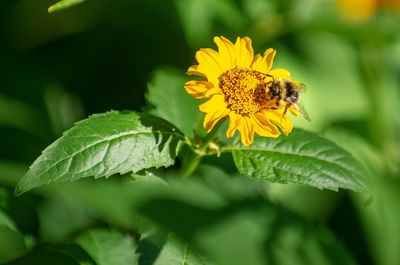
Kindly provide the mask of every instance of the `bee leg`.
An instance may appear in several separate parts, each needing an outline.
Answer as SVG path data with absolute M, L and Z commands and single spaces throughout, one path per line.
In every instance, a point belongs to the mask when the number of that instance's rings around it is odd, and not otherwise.
M 274 107 L 270 107 L 267 109 L 278 110 L 280 108 L 279 103 L 279 101 L 276 101 L 276 106 Z
M 284 111 L 282 115 L 283 118 L 285 116 L 290 105 L 291 104 L 286 104 L 285 107 Z

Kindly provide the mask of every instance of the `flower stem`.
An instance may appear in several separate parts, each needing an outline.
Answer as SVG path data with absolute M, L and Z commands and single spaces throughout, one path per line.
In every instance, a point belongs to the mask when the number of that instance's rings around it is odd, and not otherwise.
M 202 156 L 192 151 L 185 157 L 184 156 L 183 164 L 181 169 L 181 173 L 180 173 L 183 178 L 186 178 L 192 174 L 197 168 L 200 163 Z
M 211 141 L 215 136 L 220 128 L 223 122 L 224 121 L 219 121 L 214 127 L 206 136 L 203 140 L 200 146 L 194 150 L 192 149 L 190 153 L 186 156 L 184 157 L 183 164 L 181 170 L 181 175 L 184 179 L 185 178 L 193 174 L 194 171 L 196 170 L 200 163 L 203 156 L 207 155 L 207 149 Z

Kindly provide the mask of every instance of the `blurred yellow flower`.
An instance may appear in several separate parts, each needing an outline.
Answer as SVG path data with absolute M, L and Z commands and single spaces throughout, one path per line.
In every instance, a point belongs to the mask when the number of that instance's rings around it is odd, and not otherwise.
M 378 5 L 382 8 L 394 11 L 399 11 L 400 7 L 400 1 L 398 0 L 379 0 L 378 3 Z
M 188 75 L 198 75 L 208 80 L 196 80 L 188 81 L 185 85 L 186 91 L 195 98 L 205 98 L 209 100 L 199 106 L 199 110 L 205 113 L 203 125 L 208 132 L 223 118 L 227 116 L 229 120 L 229 126 L 226 134 L 229 139 L 238 129 L 240 133 L 242 144 L 251 145 L 254 138 L 254 133 L 266 137 L 278 137 L 282 132 L 287 136 L 292 130 L 293 126 L 292 122 L 286 113 L 287 109 L 295 115 L 299 114 L 293 106 L 274 100 L 269 92 L 274 80 L 291 80 L 290 73 L 285 69 L 271 69 L 276 51 L 270 48 L 266 50 L 262 56 L 258 54 L 254 55 L 251 39 L 247 37 L 237 39 L 235 44 L 222 36 L 215 37 L 214 41 L 218 47 L 218 51 L 208 48 L 199 49 L 196 54 L 197 64 L 188 68 Z
M 348 21 L 356 23 L 361 23 L 366 21 L 374 15 L 379 10 L 385 9 L 391 11 L 399 11 L 400 7 L 400 0 L 336 0 L 338 6 L 341 13 Z
M 374 14 L 377 4 L 377 0 L 337 0 L 337 3 L 340 10 L 343 16 L 349 21 L 357 23 L 366 21 L 369 18 Z

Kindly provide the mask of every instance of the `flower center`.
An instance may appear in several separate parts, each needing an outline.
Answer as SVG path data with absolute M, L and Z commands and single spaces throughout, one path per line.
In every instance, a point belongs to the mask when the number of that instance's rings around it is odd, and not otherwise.
M 233 68 L 220 75 L 219 80 L 219 85 L 225 97 L 225 101 L 229 109 L 241 115 L 247 115 L 256 113 L 263 109 L 270 107 L 276 104 L 269 93 L 269 86 L 271 83 L 271 78 L 265 74 L 257 71 L 239 68 Z

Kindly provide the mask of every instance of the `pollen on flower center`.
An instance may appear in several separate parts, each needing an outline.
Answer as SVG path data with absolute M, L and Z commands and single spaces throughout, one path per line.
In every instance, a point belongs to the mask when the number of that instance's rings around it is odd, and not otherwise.
M 248 69 L 234 68 L 222 73 L 219 77 L 219 86 L 223 93 L 228 108 L 240 115 L 247 115 L 256 113 L 265 108 L 272 105 L 273 101 L 268 93 L 271 80 L 272 79 L 260 72 Z

